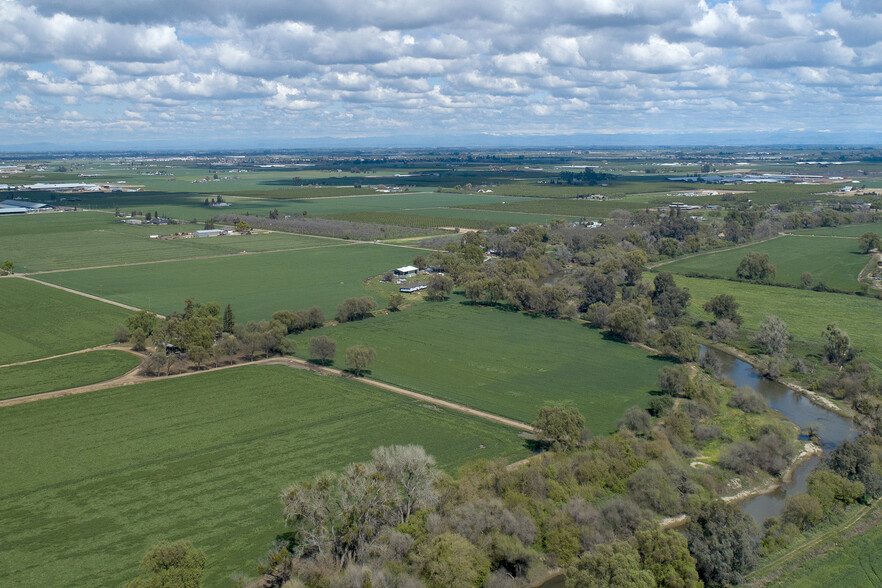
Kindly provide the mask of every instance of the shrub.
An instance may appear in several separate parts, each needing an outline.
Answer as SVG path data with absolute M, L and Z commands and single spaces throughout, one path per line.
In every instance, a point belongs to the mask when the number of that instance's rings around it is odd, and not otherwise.
M 128 342 L 131 336 L 130 330 L 126 325 L 120 324 L 115 327 L 113 333 L 114 341 L 121 343 Z
M 757 392 L 751 388 L 745 387 L 739 387 L 733 392 L 732 396 L 728 402 L 728 406 L 741 410 L 748 413 L 758 414 L 767 410 L 769 406 L 767 400 Z

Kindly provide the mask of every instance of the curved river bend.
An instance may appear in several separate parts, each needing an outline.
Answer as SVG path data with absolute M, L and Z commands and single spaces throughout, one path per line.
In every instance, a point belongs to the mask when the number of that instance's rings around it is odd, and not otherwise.
M 733 380 L 736 386 L 746 386 L 755 390 L 768 400 L 770 407 L 779 412 L 802 429 L 813 426 L 819 438 L 819 443 L 827 453 L 845 440 L 855 438 L 857 432 L 852 421 L 813 403 L 808 399 L 780 383 L 765 378 L 750 364 L 724 352 L 702 346 L 702 354 L 708 353 L 717 356 L 720 376 Z M 777 490 L 771 493 L 754 497 L 740 502 L 741 509 L 750 515 L 761 525 L 766 518 L 781 515 L 787 495 L 806 491 L 806 478 L 822 458 L 818 456 L 812 456 L 797 468 L 790 483 L 784 484 Z
M 844 441 L 857 437 L 857 432 L 852 421 L 818 405 L 782 384 L 762 376 L 752 365 L 725 352 L 701 346 L 701 354 L 711 354 L 717 357 L 720 377 L 732 379 L 736 386 L 750 387 L 766 398 L 772 408 L 804 430 L 811 426 L 816 430 L 820 444 L 827 453 Z M 741 509 L 754 518 L 760 527 L 766 518 L 781 515 L 788 495 L 806 491 L 807 477 L 821 460 L 822 456 L 812 456 L 797 467 L 790 482 L 782 485 L 775 491 L 738 502 Z M 562 588 L 566 585 L 563 574 L 551 578 L 542 584 L 539 588 Z

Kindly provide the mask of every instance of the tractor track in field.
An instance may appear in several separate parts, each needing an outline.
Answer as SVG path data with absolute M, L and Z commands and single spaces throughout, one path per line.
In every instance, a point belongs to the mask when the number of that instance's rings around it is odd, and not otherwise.
M 194 375 L 250 365 L 283 365 L 297 369 L 305 369 L 322 374 L 353 379 L 370 386 L 440 407 L 471 415 L 527 432 L 534 432 L 533 427 L 528 424 L 452 402 L 440 399 L 370 378 L 358 377 L 339 369 L 325 366 L 320 366 L 299 358 L 284 356 L 252 361 L 163 376 L 146 376 L 139 374 L 141 365 L 118 377 L 101 382 L 78 387 L 8 399 L 0 401 L 0 408 L 8 407 L 37 401 L 74 395 L 129 385 L 187 377 Z
M 143 359 L 145 357 L 144 354 L 134 351 L 130 348 L 120 344 L 114 343 L 82 349 L 65 353 L 35 359 L 16 362 L 0 365 L 0 369 L 4 368 L 37 363 L 58 358 L 87 353 L 95 351 L 108 350 L 113 350 L 125 352 L 136 356 Z
M 755 241 L 721 249 L 714 250 L 695 253 L 647 265 L 648 269 L 653 270 L 659 267 L 684 260 L 736 250 L 760 244 L 791 235 L 781 233 L 766 239 Z
M 105 298 L 69 288 L 36 279 L 25 275 L 17 274 L 14 278 L 26 280 L 73 294 L 95 300 L 135 312 L 141 311 L 142 309 Z M 157 317 L 164 319 L 163 315 L 156 314 Z
M 773 572 L 777 569 L 780 574 L 783 565 L 791 565 L 794 558 L 810 553 L 812 549 L 849 530 L 869 514 L 882 502 L 882 497 L 862 508 L 856 513 L 835 527 L 814 538 L 806 543 L 786 553 L 762 566 L 752 574 L 756 578 L 748 584 L 752 586 L 763 586 L 778 576 Z M 773 574 L 771 578 L 767 577 L 771 572 Z
M 285 248 L 270 250 L 249 252 L 245 250 L 240 252 L 180 258 L 141 261 L 95 266 L 89 266 L 49 270 L 42 270 L 31 272 L 22 272 L 15 274 L 20 277 L 69 272 L 147 265 L 168 263 L 237 257 L 245 255 L 256 255 L 328 248 L 339 247 L 361 243 L 357 241 L 347 241 L 339 243 L 326 245 L 319 245 L 295 248 Z

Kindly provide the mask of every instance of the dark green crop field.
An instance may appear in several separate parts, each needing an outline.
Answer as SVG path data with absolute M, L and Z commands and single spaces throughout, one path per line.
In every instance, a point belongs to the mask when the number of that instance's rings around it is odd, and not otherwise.
M 328 319 L 332 318 L 338 304 L 347 298 L 368 295 L 361 283 L 367 278 L 410 263 L 416 254 L 426 254 L 423 250 L 379 244 L 354 244 L 338 241 L 322 240 L 326 247 L 274 253 L 245 254 L 231 257 L 43 274 L 40 279 L 162 314 L 181 310 L 186 299 L 191 297 L 198 301 L 232 305 L 237 320 L 268 320 L 274 311 L 286 309 L 295 310 L 319 306 L 323 308 Z
M 858 276 L 870 258 L 860 253 L 857 239 L 828 238 L 805 236 L 785 236 L 762 243 L 727 251 L 714 252 L 666 264 L 659 269 L 675 273 L 688 274 L 692 273 L 716 277 L 737 278 L 736 270 L 743 257 L 750 252 L 769 254 L 771 264 L 776 265 L 776 276 L 772 282 L 800 286 L 803 272 L 811 272 L 815 284 L 822 283 L 831 288 L 844 291 L 857 291 L 859 286 Z
M 50 356 L 112 342 L 112 329 L 132 313 L 124 309 L 22 279 L 9 277 L 0 279 L 0 298 L 6 318 L 0 322 L 0 365 Z
M 0 368 L 0 400 L 10 398 L 37 394 L 82 386 L 105 381 L 122 375 L 138 366 L 141 359 L 127 352 L 111 350 L 95 350 L 87 353 L 65 356 L 27 364 Z
M 515 430 L 469 416 L 438 409 L 343 378 L 326 377 L 281 366 L 250 366 L 15 406 L 0 410 L 0 477 L 0 586 L 119 586 L 137 574 L 138 560 L 151 545 L 163 540 L 189 540 L 207 553 L 206 587 L 227 585 L 231 572 L 254 572 L 256 563 L 278 534 L 285 532 L 278 495 L 291 483 L 308 479 L 323 470 L 339 470 L 350 462 L 368 460 L 372 449 L 381 445 L 419 443 L 448 471 L 477 458 L 521 459 L 529 454 Z
M 338 365 L 345 367 L 345 347 L 360 343 L 375 348 L 378 357 L 370 372 L 372 377 L 435 396 L 526 422 L 533 422 L 538 408 L 549 403 L 561 403 L 576 406 L 587 419 L 587 426 L 595 433 L 610 433 L 626 409 L 636 404 L 645 405 L 657 384 L 657 372 L 666 363 L 628 345 L 606 340 L 600 333 L 578 323 L 531 317 L 521 314 L 449 301 L 445 303 L 424 303 L 390 315 L 330 327 L 298 336 L 298 355 L 308 357 L 308 338 L 323 333 L 338 341 Z

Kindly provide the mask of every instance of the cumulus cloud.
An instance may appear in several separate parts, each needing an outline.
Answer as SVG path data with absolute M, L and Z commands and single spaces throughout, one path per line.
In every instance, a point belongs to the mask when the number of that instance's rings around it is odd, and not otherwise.
M 245 136 L 300 133 L 354 135 L 369 129 L 409 129 L 413 132 L 559 132 L 634 128 L 633 117 L 641 118 L 640 128 L 662 132 L 688 121 L 690 127 L 718 128 L 721 111 L 746 126 L 761 120 L 770 127 L 804 126 L 805 117 L 837 110 L 861 111 L 864 124 L 880 124 L 878 87 L 882 81 L 882 21 L 877 0 L 634 0 L 453 0 L 433 3 L 422 0 L 326 0 L 319 2 L 204 0 L 158 0 L 138 3 L 91 0 L 0 0 L 0 103 L 13 120 L 3 127 L 23 135 L 58 124 L 83 132 L 110 129 L 189 136 L 225 128 Z

